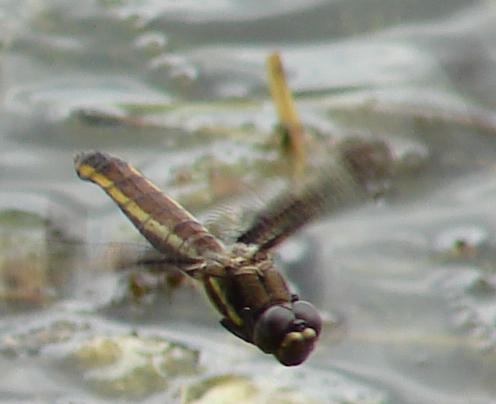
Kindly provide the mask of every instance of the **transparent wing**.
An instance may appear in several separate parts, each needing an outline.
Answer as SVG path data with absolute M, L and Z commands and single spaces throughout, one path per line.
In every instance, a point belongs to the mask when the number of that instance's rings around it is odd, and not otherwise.
M 374 185 L 391 175 L 392 160 L 389 149 L 384 142 L 371 142 L 360 140 L 350 140 L 340 145 L 332 162 L 315 180 L 311 181 L 300 189 L 289 192 L 278 197 L 263 210 L 256 214 L 250 227 L 237 238 L 237 242 L 257 245 L 260 250 L 268 250 L 276 246 L 304 225 L 324 213 L 338 211 L 352 206 L 378 191 L 371 192 Z

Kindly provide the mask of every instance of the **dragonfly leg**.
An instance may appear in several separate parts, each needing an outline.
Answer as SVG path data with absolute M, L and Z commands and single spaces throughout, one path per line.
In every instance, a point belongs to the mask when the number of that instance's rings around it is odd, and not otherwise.
M 193 278 L 198 280 L 202 280 L 204 276 L 215 277 L 225 277 L 225 268 L 217 265 L 209 265 L 204 262 L 199 262 L 201 263 L 197 263 L 186 265 L 179 265 L 180 270 L 187 274 L 189 276 Z
M 253 343 L 252 342 L 250 338 L 247 334 L 244 328 L 237 325 L 227 318 L 223 318 L 220 322 L 221 325 L 230 332 L 236 336 L 240 338 L 249 343 Z

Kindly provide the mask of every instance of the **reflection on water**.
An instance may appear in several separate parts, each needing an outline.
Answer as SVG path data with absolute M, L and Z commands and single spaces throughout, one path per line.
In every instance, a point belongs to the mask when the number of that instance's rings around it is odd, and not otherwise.
M 109 353 L 124 352 L 137 363 L 158 365 L 133 368 L 136 373 L 154 370 L 157 383 L 140 392 L 151 402 L 177 398 L 182 384 L 191 403 L 232 392 L 254 401 L 259 393 L 293 402 L 490 403 L 495 394 L 496 295 L 494 202 L 495 99 L 496 7 L 489 1 L 280 1 L 251 2 L 83 1 L 4 1 L 0 7 L 2 118 L 0 126 L 0 262 L 1 274 L 0 367 L 5 375 L 0 383 L 0 400 L 16 402 L 112 402 L 108 388 L 124 389 L 126 383 L 95 385 L 124 370 L 117 365 L 84 370 L 86 383 L 66 370 L 69 358 L 95 341 L 105 342 Z M 398 163 L 396 176 L 383 200 L 318 222 L 280 253 L 302 294 L 321 302 L 321 310 L 339 321 L 339 327 L 328 326 L 316 354 L 305 366 L 288 371 L 217 327 L 215 315 L 191 286 L 179 287 L 169 294 L 146 294 L 142 304 L 121 298 L 126 276 L 79 259 L 81 251 L 62 249 L 56 265 L 45 260 L 41 246 L 47 220 L 71 226 L 71 238 L 95 242 L 132 239 L 135 233 L 98 190 L 77 181 L 72 166 L 72 154 L 83 149 L 104 149 L 133 162 L 171 194 L 199 213 L 238 191 L 241 180 L 251 189 L 281 189 L 281 164 L 271 133 L 276 117 L 267 97 L 263 59 L 274 49 L 280 49 L 292 88 L 296 90 L 299 113 L 311 136 L 311 150 L 323 150 L 348 135 L 385 140 Z M 199 361 L 187 377 L 179 370 L 163 384 L 163 346 L 177 343 L 188 352 L 199 352 Z M 153 340 L 158 348 L 143 352 L 138 343 Z M 326 161 L 325 156 L 314 153 L 314 166 Z M 265 198 L 250 190 L 255 205 Z M 116 340 L 137 348 L 126 351 Z M 220 208 L 227 217 L 235 208 Z M 269 390 L 266 381 L 278 380 Z

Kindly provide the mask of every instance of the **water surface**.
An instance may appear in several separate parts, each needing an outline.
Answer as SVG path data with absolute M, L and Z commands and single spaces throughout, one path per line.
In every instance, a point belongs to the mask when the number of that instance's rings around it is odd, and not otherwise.
M 494 267 L 496 182 L 494 177 L 496 82 L 496 6 L 493 1 L 336 0 L 240 2 L 111 1 L 2 1 L 0 17 L 2 103 L 0 109 L 0 201 L 3 273 L 13 266 L 29 274 L 18 282 L 34 296 L 38 286 L 51 286 L 49 303 L 40 304 L 20 295 L 9 295 L 3 274 L 0 328 L 1 402 L 109 402 L 139 397 L 112 387 L 108 374 L 82 367 L 71 355 L 95 336 L 158 336 L 199 352 L 197 371 L 168 377 L 168 386 L 151 385 L 138 396 L 147 402 L 178 401 L 179 388 L 219 376 L 242 376 L 262 390 L 269 379 L 302 395 L 302 402 L 405 403 L 491 403 L 496 395 L 496 280 Z M 266 90 L 264 60 L 273 49 L 281 52 L 302 120 L 315 140 L 325 144 L 356 134 L 385 140 L 403 165 L 385 200 L 326 218 L 309 227 L 282 250 L 283 259 L 297 255 L 292 265 L 309 273 L 301 291 L 331 317 L 339 319 L 339 328 L 326 327 L 320 346 L 305 365 L 289 370 L 222 330 L 215 315 L 190 285 L 139 306 L 123 297 L 125 276 L 79 260 L 79 251 L 68 250 L 48 271 L 38 248 L 47 218 L 75 238 L 97 243 L 113 240 L 135 240 L 133 230 L 101 191 L 76 179 L 71 161 L 75 152 L 90 149 L 105 150 L 127 159 L 203 217 L 217 197 L 206 193 L 212 172 L 261 183 L 268 174 L 262 167 L 281 158 L 271 138 L 276 118 Z M 81 111 L 94 111 L 128 119 L 117 123 L 82 119 Z

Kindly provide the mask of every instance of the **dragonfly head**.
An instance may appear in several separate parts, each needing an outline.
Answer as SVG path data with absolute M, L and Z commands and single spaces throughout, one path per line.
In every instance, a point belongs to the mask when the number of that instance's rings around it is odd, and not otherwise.
M 301 364 L 313 350 L 320 333 L 322 322 L 319 313 L 313 305 L 305 301 L 298 300 L 288 305 L 284 304 L 272 306 L 265 310 L 257 320 L 254 331 L 254 343 L 265 352 L 273 354 L 284 366 L 293 366 Z

